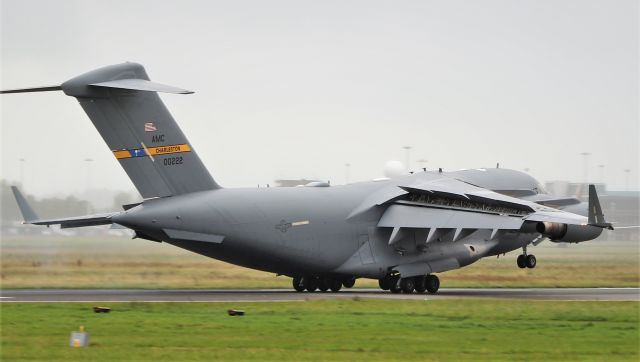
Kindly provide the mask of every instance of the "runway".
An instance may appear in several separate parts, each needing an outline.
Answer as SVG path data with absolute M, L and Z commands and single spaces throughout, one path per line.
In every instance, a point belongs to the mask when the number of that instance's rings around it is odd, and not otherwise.
M 419 300 L 460 299 L 511 299 L 589 301 L 640 301 L 640 288 L 529 288 L 517 289 L 449 288 L 443 288 L 436 294 L 394 294 L 376 289 L 346 289 L 337 293 L 307 292 L 300 293 L 287 289 L 215 289 L 205 290 L 183 289 L 159 290 L 133 289 L 18 289 L 0 290 L 0 303 L 31 302 L 51 303 L 56 302 L 266 302 L 361 298 Z

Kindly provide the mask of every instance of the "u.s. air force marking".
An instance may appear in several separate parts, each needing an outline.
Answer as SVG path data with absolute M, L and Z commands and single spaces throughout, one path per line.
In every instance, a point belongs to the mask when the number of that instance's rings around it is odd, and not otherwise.
M 306 220 L 293 222 L 286 222 L 285 220 L 281 220 L 280 223 L 275 225 L 275 228 L 279 230 L 283 233 L 287 232 L 290 227 L 297 226 L 308 225 L 310 221 Z

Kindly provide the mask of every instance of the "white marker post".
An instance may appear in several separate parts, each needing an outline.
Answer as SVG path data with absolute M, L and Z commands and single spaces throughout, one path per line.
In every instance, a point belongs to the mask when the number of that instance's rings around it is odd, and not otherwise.
M 76 348 L 84 347 L 88 347 L 89 345 L 89 335 L 88 333 L 84 331 L 84 326 L 80 326 L 79 331 L 75 331 L 71 332 L 70 341 L 70 346 Z

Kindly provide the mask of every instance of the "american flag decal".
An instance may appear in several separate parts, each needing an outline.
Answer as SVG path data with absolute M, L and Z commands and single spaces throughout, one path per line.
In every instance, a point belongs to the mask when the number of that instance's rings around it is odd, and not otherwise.
M 152 132 L 157 131 L 157 129 L 153 122 L 148 122 L 144 124 L 144 131 L 147 132 Z

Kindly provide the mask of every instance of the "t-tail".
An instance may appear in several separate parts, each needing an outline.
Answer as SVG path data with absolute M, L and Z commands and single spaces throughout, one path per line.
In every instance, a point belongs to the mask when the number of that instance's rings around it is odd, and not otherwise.
M 143 198 L 164 197 L 220 188 L 209 173 L 191 145 L 159 97 L 157 92 L 184 94 L 194 93 L 182 89 L 151 82 L 143 66 L 135 63 L 123 63 L 94 70 L 71 79 L 58 86 L 54 86 L 8 90 L 0 92 L 4 94 L 63 90 L 65 94 L 76 98 L 116 158 L 124 169 Z

